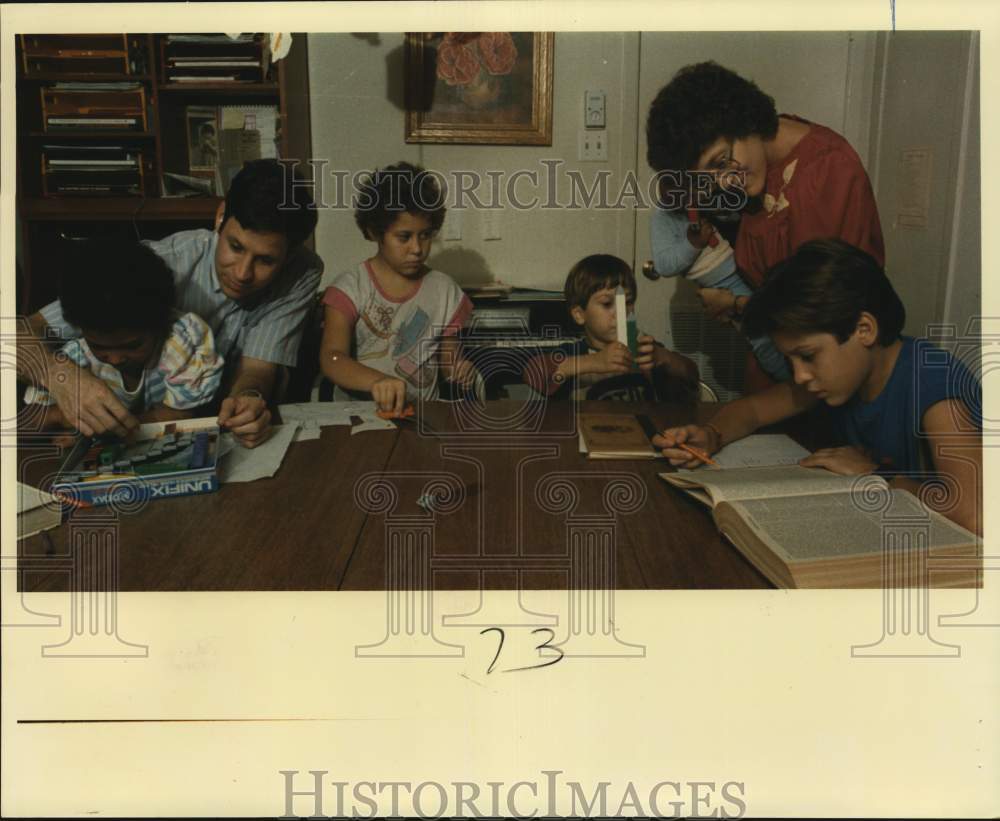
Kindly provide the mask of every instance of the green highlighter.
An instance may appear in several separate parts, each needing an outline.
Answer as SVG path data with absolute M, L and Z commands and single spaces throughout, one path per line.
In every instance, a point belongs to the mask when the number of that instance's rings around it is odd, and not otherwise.
M 638 356 L 638 345 L 637 341 L 638 335 L 636 319 L 634 313 L 627 313 L 626 300 L 626 293 L 620 284 L 615 291 L 616 322 L 618 341 L 627 346 L 634 357 Z
M 638 331 L 636 318 L 634 314 L 629 314 L 626 321 L 627 331 L 627 345 L 634 358 L 638 355 Z

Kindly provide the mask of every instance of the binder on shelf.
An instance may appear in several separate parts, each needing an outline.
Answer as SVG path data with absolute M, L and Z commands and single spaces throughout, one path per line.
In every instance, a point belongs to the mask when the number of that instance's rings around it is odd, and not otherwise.
M 241 35 L 235 39 L 222 35 L 169 35 L 161 40 L 161 58 L 162 72 L 168 83 L 191 84 L 227 83 L 259 83 L 265 80 L 268 67 L 268 47 L 265 39 L 257 35 Z
M 141 150 L 113 145 L 89 145 L 73 146 L 52 144 L 43 146 L 41 160 L 42 196 L 141 196 L 144 192 L 144 156 Z
M 146 95 L 145 87 L 141 84 L 94 84 L 60 83 L 53 86 L 41 88 L 43 129 L 47 131 L 60 128 L 77 129 L 147 130 Z
M 53 73 L 98 74 L 122 74 L 139 73 L 133 70 L 146 62 L 140 51 L 144 51 L 141 41 L 137 39 L 130 45 L 127 34 L 21 34 L 23 70 L 26 76 Z

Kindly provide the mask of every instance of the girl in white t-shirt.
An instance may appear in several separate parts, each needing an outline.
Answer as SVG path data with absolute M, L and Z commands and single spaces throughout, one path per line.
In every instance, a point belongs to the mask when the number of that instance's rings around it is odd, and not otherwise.
M 472 313 L 471 301 L 450 277 L 425 265 L 433 238 L 443 223 L 445 210 L 441 192 L 433 176 L 406 162 L 376 171 L 362 183 L 356 202 L 355 220 L 365 237 L 377 244 L 376 254 L 338 276 L 324 294 L 325 321 L 319 361 L 323 374 L 335 384 L 339 394 L 373 399 L 382 411 L 400 414 L 408 401 L 438 398 L 439 375 L 466 388 L 477 378 L 471 363 L 461 356 L 457 335 Z

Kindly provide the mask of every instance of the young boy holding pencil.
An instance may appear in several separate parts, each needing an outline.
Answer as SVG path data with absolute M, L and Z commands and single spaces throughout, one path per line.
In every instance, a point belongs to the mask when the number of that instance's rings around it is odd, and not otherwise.
M 878 473 L 891 477 L 894 485 L 914 491 L 920 484 L 906 473 L 935 474 L 954 491 L 939 512 L 968 529 L 981 535 L 982 419 L 981 386 L 960 361 L 925 340 L 900 335 L 905 321 L 905 308 L 878 263 L 866 253 L 840 240 L 817 240 L 802 245 L 791 257 L 774 267 L 745 308 L 744 327 L 749 334 L 769 334 L 792 368 L 794 380 L 723 405 L 707 424 L 666 429 L 654 442 L 674 466 L 692 468 L 702 463 L 687 448 L 710 454 L 763 426 L 774 424 L 824 402 L 839 446 L 819 450 L 800 462 L 846 475 Z

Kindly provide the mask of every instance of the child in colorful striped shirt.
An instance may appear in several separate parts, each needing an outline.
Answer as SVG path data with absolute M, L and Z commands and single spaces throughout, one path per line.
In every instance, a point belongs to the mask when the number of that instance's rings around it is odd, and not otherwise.
M 210 326 L 194 313 L 181 314 L 173 309 L 175 297 L 173 275 L 159 256 L 139 242 L 118 243 L 91 242 L 84 247 L 72 270 L 64 270 L 58 279 L 59 298 L 66 321 L 80 329 L 81 336 L 66 343 L 60 353 L 104 381 L 121 402 L 143 422 L 164 421 L 195 416 L 198 408 L 212 403 L 222 380 L 224 360 L 216 351 Z M 46 405 L 43 428 L 79 428 L 78 420 L 66 419 L 46 390 L 29 386 L 24 398 L 27 405 Z

